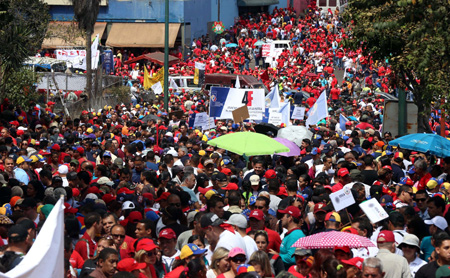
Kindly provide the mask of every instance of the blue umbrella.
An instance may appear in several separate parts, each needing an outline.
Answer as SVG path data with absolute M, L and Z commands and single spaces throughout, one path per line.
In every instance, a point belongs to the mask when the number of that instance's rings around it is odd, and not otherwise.
M 226 47 L 233 47 L 231 48 L 235 47 L 239 46 L 235 43 L 229 43 L 224 46 Z
M 389 145 L 396 146 L 406 149 L 427 153 L 441 157 L 450 157 L 450 141 L 443 137 L 435 134 L 417 133 L 403 136 L 399 138 L 389 142 Z
M 261 46 L 265 43 L 262 41 L 258 41 L 253 45 L 256 46 Z

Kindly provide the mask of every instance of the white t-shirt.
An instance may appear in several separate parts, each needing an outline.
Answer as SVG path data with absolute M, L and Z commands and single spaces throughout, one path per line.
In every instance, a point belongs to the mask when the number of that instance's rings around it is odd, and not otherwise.
M 243 237 L 243 238 L 245 245 L 246 248 L 244 249 L 246 253 L 246 262 L 248 262 L 251 256 L 254 252 L 258 251 L 258 249 L 255 241 L 249 236 L 247 235 Z
M 235 247 L 239 247 L 245 251 L 246 249 L 246 245 L 243 238 L 237 233 L 233 233 L 227 230 L 225 230 L 220 234 L 218 244 L 217 242 L 216 248 L 221 247 L 226 248 L 224 249 L 230 250 Z
M 168 268 L 168 272 L 172 271 L 172 264 L 175 260 L 176 257 L 179 256 L 180 252 L 178 249 L 174 255 L 170 257 L 163 255 L 162 254 L 162 259 L 163 263 L 165 263 Z

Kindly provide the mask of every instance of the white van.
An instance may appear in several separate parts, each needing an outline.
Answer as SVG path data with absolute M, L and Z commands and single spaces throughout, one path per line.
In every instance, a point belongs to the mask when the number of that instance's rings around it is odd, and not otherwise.
M 284 49 L 288 49 L 292 54 L 292 47 L 291 43 L 293 43 L 289 40 L 276 40 L 271 42 L 271 49 L 272 49 L 278 53 L 278 52 L 281 53 Z

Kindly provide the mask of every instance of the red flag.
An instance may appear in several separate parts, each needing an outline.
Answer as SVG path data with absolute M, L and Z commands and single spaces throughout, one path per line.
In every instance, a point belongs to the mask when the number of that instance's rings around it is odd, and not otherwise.
M 261 79 L 267 81 L 269 80 L 268 70 L 266 69 L 260 76 Z

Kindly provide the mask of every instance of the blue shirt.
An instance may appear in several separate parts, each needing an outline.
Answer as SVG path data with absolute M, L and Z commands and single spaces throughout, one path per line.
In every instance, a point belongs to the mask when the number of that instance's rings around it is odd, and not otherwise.
M 292 230 L 286 234 L 281 243 L 280 248 L 280 252 L 279 254 L 283 261 L 285 265 L 285 266 L 287 270 L 290 266 L 295 265 L 295 257 L 292 255 L 295 253 L 296 247 L 292 247 L 293 244 L 300 238 L 305 237 L 305 235 L 301 229 L 297 228 Z

